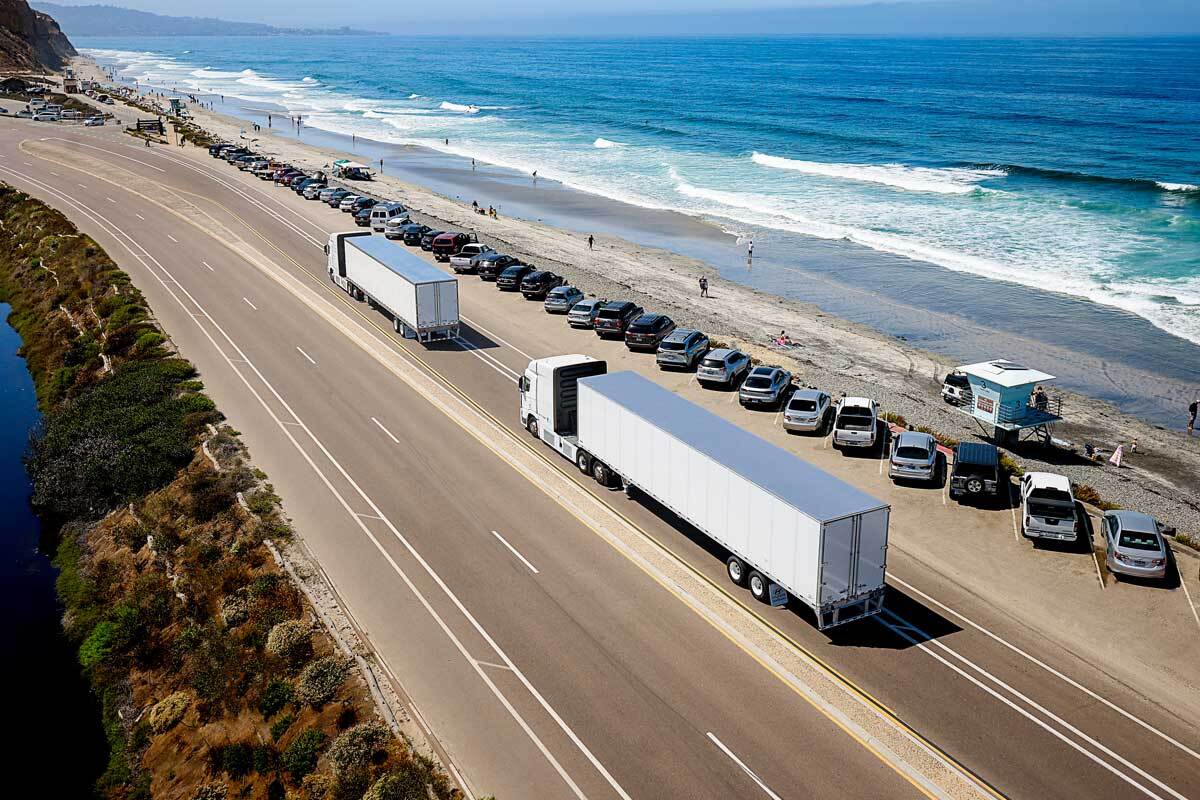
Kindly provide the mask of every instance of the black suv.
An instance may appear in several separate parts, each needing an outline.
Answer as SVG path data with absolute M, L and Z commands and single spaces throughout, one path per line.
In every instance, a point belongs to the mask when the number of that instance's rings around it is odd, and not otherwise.
M 355 224 L 360 227 L 369 227 L 371 222 L 371 214 L 374 206 L 365 206 L 353 213 Z
M 401 227 L 403 243 L 408 246 L 419 246 L 424 235 L 432 230 L 429 226 L 418 223 L 411 223 Z
M 625 342 L 628 349 L 633 350 L 655 351 L 664 338 L 674 331 L 676 326 L 669 316 L 657 313 L 644 313 L 629 324 L 625 332 Z
M 498 274 L 496 281 L 497 288 L 503 291 L 517 291 L 526 275 L 534 271 L 534 267 L 529 265 L 517 264 L 508 267 Z
M 551 289 L 564 284 L 564 278 L 550 271 L 537 270 L 526 274 L 522 279 L 520 285 L 520 291 L 527 300 L 543 300 Z
M 430 230 L 423 235 L 420 242 L 420 246 L 423 251 L 432 251 L 432 244 L 434 239 L 441 235 L 445 231 L 439 230 Z
M 597 335 L 603 338 L 618 338 L 623 336 L 630 323 L 642 315 L 643 309 L 630 301 L 611 301 L 603 306 L 597 313 L 594 322 L 593 328 Z
M 991 444 L 966 442 L 957 444 L 954 451 L 954 461 L 950 479 L 949 493 L 952 498 L 960 498 L 965 495 L 975 499 L 981 499 L 985 497 L 996 497 L 1003 485 L 997 448 Z
M 477 262 L 476 270 L 480 279 L 486 281 L 494 281 L 501 272 L 511 266 L 522 263 L 518 258 L 506 254 L 490 253 L 481 257 Z

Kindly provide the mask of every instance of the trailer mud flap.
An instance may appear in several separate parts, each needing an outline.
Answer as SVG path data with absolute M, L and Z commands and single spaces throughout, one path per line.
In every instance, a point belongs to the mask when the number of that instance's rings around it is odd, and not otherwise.
M 773 582 L 769 582 L 769 604 L 773 607 L 779 608 L 787 606 L 788 600 L 788 593 L 783 587 Z

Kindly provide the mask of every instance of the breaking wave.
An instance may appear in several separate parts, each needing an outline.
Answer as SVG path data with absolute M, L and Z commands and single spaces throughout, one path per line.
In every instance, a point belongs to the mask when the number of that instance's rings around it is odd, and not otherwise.
M 885 185 L 902 190 L 948 194 L 967 194 L 985 189 L 978 185 L 979 181 L 1007 177 L 1007 172 L 1000 169 L 940 168 L 913 167 L 901 164 L 864 164 L 830 163 L 796 160 L 754 152 L 751 159 L 759 165 L 771 168 L 793 171 L 809 175 Z

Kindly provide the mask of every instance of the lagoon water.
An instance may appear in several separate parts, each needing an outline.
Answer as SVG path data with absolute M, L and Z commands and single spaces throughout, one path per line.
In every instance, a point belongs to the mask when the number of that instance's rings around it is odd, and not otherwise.
M 32 431 L 40 420 L 32 381 L 18 352 L 20 339 L 12 328 L 0 321 L 0 407 L 4 412 L 0 425 L 0 597 L 0 640 L 4 656 L 0 661 L 0 684 L 6 688 L 6 712 L 16 724 L 6 746 L 6 761 L 36 778 L 40 797 L 82 798 L 92 796 L 91 787 L 102 772 L 106 758 L 106 745 L 97 705 L 80 673 L 73 649 L 62 634 L 59 621 L 61 612 L 54 589 L 55 576 L 38 521 L 29 508 L 30 485 L 22 461 Z M 9 306 L 0 303 L 0 320 L 8 318 Z

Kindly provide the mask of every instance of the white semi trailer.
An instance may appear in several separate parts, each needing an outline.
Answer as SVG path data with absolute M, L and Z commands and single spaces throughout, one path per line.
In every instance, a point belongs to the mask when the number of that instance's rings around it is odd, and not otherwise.
M 395 329 L 404 336 L 424 342 L 458 337 L 459 331 L 458 281 L 404 249 L 364 230 L 331 234 L 326 249 L 330 280 L 353 297 L 388 312 L 392 317 Z
M 812 609 L 821 630 L 880 612 L 883 606 L 890 506 L 633 372 L 607 373 L 606 363 L 580 354 L 532 360 L 519 382 L 521 424 L 603 485 L 635 487 L 728 550 L 727 572 L 734 584 L 747 585 L 754 598 L 777 605 L 786 604 L 789 594 Z

